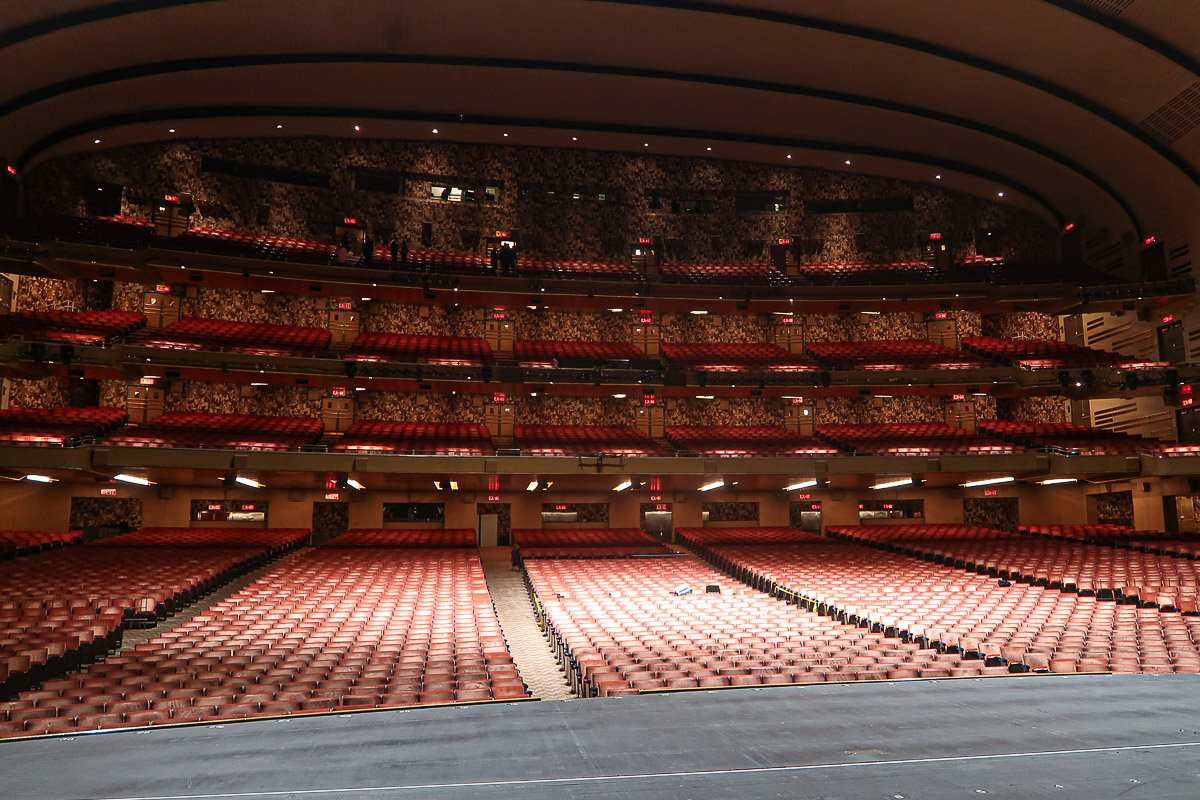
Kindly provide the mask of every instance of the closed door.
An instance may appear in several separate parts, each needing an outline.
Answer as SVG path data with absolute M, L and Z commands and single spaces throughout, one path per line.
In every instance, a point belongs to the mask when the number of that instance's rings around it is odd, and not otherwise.
M 477 516 L 477 544 L 482 547 L 493 547 L 498 545 L 499 516 L 496 514 L 482 514 Z

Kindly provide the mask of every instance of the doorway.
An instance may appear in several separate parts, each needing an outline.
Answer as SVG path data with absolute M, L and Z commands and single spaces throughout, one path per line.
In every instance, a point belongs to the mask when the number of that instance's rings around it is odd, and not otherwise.
M 1185 337 L 1185 333 L 1182 321 L 1175 321 L 1157 328 L 1157 336 L 1159 356 L 1159 360 L 1174 364 L 1185 364 L 1187 360 Z
M 664 543 L 669 543 L 673 541 L 673 509 L 671 503 L 640 503 L 641 526 L 644 531 Z
M 477 545 L 480 547 L 494 547 L 499 546 L 499 515 L 494 513 L 480 514 L 477 517 L 477 525 L 476 529 L 477 537 Z
M 789 523 L 792 528 L 819 535 L 822 530 L 822 511 L 820 502 L 791 502 L 789 510 Z

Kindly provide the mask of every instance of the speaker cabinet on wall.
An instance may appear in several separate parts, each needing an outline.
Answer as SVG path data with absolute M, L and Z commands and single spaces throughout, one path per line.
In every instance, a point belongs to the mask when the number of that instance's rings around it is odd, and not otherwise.
M 175 496 L 175 488 L 167 486 L 159 486 L 157 490 L 157 498 L 163 500 L 172 500 Z

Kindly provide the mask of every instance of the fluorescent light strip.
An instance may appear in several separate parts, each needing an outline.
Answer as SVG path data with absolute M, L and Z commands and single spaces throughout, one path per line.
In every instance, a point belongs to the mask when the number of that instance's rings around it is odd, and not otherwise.
M 364 485 L 355 479 L 347 479 L 347 484 L 357 490 L 362 490 L 365 488 Z
M 147 479 L 132 475 L 122 473 L 113 476 L 113 480 L 134 484 L 146 486 L 154 484 L 153 482 Z
M 872 485 L 870 488 L 874 490 L 880 490 L 909 485 L 913 484 L 913 479 L 909 476 L 908 478 L 900 479 Z
M 620 492 L 630 488 L 632 485 L 632 480 L 625 480 L 613 488 L 613 492 Z
M 705 492 L 723 487 L 725 484 L 724 480 L 716 480 L 700 487 L 699 487 L 698 491 Z
M 1016 478 L 1010 475 L 1005 477 L 993 478 L 967 482 L 960 484 L 961 487 L 966 488 L 985 486 L 1015 482 Z
M 816 479 L 812 479 L 803 481 L 784 487 L 783 491 L 790 491 L 814 487 L 819 483 Z
M 451 490 L 456 491 L 459 489 L 459 485 L 457 481 L 450 481 L 449 486 Z
M 42 483 L 50 483 L 56 480 L 48 476 L 37 474 L 27 474 L 24 479 L 28 481 Z
M 532 480 L 526 485 L 526 490 L 531 492 L 536 490 L 538 487 L 538 480 Z
M 253 479 L 241 476 L 235 477 L 235 482 L 242 485 L 253 488 L 262 488 L 265 485 Z
M 1075 483 L 1078 482 L 1078 478 L 1070 478 L 1065 477 L 1061 478 L 1054 478 L 1043 480 L 1038 483 L 1041 485 L 1051 485 Z

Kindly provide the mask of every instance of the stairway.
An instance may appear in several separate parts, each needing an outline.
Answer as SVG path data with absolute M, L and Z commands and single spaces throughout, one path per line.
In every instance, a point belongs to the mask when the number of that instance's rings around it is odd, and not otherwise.
M 518 671 L 534 697 L 544 700 L 570 699 L 573 695 L 564 674 L 535 618 L 532 603 L 521 572 L 512 571 L 508 548 L 482 548 L 481 553 L 486 579 L 500 623 Z

